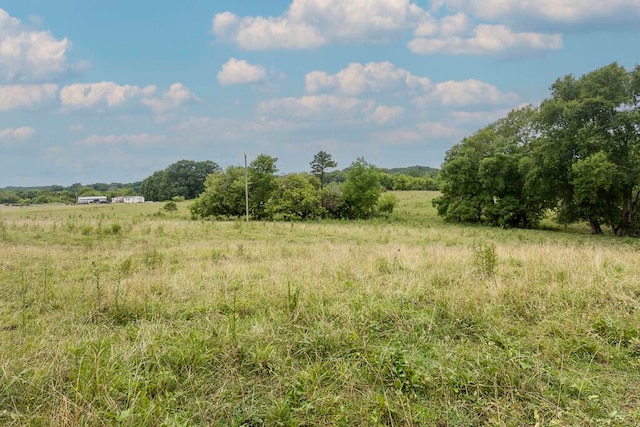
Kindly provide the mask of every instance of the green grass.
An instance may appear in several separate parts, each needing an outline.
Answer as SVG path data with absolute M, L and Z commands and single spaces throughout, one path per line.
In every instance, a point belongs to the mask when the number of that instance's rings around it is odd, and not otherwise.
M 101 206 L 0 207 L 0 425 L 285 425 L 510 425 L 640 425 L 640 244 L 636 240 L 589 236 L 582 227 L 566 231 L 507 230 L 442 224 L 429 203 L 434 193 L 398 193 L 399 207 L 391 218 L 365 222 L 265 223 L 190 221 L 187 204 L 181 202 L 176 213 L 164 213 L 161 204 Z

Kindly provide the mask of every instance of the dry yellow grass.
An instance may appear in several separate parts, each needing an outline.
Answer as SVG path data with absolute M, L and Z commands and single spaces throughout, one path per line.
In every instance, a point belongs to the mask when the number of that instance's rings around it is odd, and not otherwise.
M 640 423 L 640 368 L 638 242 L 546 231 L 519 231 L 445 225 L 435 218 L 426 193 L 401 194 L 396 220 L 366 222 L 262 223 L 191 221 L 184 203 L 177 214 L 164 214 L 158 204 L 135 206 L 0 208 L 0 423 L 7 425 L 242 425 L 535 425 L 635 425 Z

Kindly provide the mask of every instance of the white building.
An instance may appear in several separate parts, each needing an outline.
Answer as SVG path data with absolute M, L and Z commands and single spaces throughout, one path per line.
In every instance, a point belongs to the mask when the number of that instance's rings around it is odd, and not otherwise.
M 129 204 L 140 203 L 144 203 L 146 199 L 142 196 L 115 196 L 117 197 L 112 197 L 112 203 L 122 203 Z
M 109 203 L 106 196 L 80 196 L 82 197 L 77 197 L 77 204 L 84 204 L 103 203 Z

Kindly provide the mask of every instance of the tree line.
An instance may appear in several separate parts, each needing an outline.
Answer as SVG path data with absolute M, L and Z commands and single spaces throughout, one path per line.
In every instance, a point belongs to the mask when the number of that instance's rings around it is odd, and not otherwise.
M 205 181 L 210 174 L 217 174 L 224 171 L 214 161 L 200 161 L 181 160 L 160 171 L 157 171 L 142 181 L 141 188 L 142 194 L 146 200 L 155 201 L 182 200 L 196 199 L 205 189 Z M 437 169 L 421 166 L 413 166 L 405 168 L 385 169 L 377 168 L 379 183 L 383 190 L 398 190 L 402 191 L 421 190 L 437 190 L 439 187 L 436 179 Z M 320 151 L 314 155 L 309 173 L 319 179 L 321 190 L 325 185 L 333 183 L 341 185 L 346 182 L 351 165 L 342 170 L 329 170 L 336 168 L 337 164 L 329 153 Z M 227 168 L 224 172 L 234 176 L 242 169 L 239 165 Z M 266 159 L 260 158 L 257 163 Z M 273 173 L 277 173 L 277 169 Z
M 230 166 L 223 171 L 217 171 L 209 175 L 204 184 L 204 190 L 191 206 L 191 211 L 194 217 L 206 218 L 211 217 L 243 217 L 248 207 L 249 215 L 255 219 L 305 220 L 315 218 L 369 218 L 379 214 L 392 212 L 396 203 L 395 197 L 389 194 L 383 194 L 383 188 L 381 184 L 381 172 L 373 165 L 360 158 L 353 162 L 348 169 L 344 182 L 326 182 L 327 170 L 338 166 L 330 154 L 320 150 L 310 163 L 310 173 L 295 173 L 277 176 L 277 158 L 264 154 L 259 155 L 246 169 L 239 166 Z
M 636 235 L 640 230 L 640 221 L 636 214 L 640 195 L 640 65 L 629 71 L 615 62 L 577 78 L 570 74 L 558 79 L 551 85 L 551 96 L 543 101 L 539 107 L 529 106 L 517 109 L 455 145 L 447 152 L 439 177 L 442 195 L 433 201 L 439 215 L 450 221 L 486 223 L 496 226 L 534 228 L 549 211 L 553 212 L 560 223 L 588 222 L 593 234 L 603 234 L 603 227 L 609 227 L 616 236 Z
M 162 170 L 156 171 L 142 181 L 131 183 L 98 183 L 85 185 L 78 183 L 67 186 L 55 185 L 35 187 L 8 187 L 0 189 L 0 203 L 24 205 L 50 203 L 60 203 L 71 204 L 76 202 L 77 197 L 85 196 L 104 195 L 110 198 L 118 196 L 141 195 L 150 201 L 175 201 L 195 199 L 204 191 L 205 180 L 209 174 L 223 172 L 216 162 L 208 161 L 179 160 Z M 378 169 L 380 184 L 383 190 L 434 190 L 438 189 L 435 177 L 438 169 L 420 166 L 391 169 Z M 349 169 L 330 171 L 332 159 L 330 155 L 322 151 L 317 154 L 318 158 L 310 173 L 320 179 L 321 187 L 331 183 L 342 184 L 346 181 Z M 316 168 L 322 164 L 322 155 L 329 156 L 328 163 L 324 165 L 322 170 Z
M 8 204 L 23 205 L 53 203 L 71 204 L 76 203 L 76 198 L 81 196 L 104 195 L 110 197 L 136 195 L 140 194 L 141 190 L 141 181 L 128 184 L 116 183 L 99 183 L 84 185 L 80 183 L 76 183 L 69 186 L 56 185 L 37 187 L 9 187 L 0 189 L 0 204 Z

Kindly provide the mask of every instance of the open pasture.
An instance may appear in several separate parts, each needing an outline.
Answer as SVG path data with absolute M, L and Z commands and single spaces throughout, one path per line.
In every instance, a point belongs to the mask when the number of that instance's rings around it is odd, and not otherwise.
M 174 213 L 164 212 L 160 203 L 137 205 L 0 207 L 0 425 L 248 425 L 386 425 L 401 426 L 540 425 L 640 425 L 640 241 L 592 236 L 580 231 L 507 230 L 442 224 L 431 205 L 432 192 L 398 193 L 399 205 L 391 218 L 371 221 L 294 223 L 191 220 L 186 202 Z

